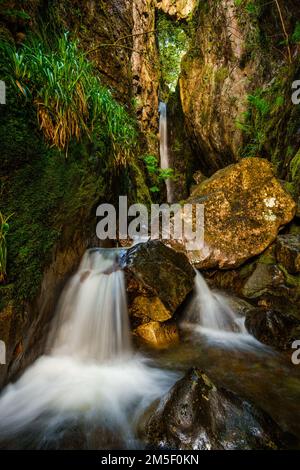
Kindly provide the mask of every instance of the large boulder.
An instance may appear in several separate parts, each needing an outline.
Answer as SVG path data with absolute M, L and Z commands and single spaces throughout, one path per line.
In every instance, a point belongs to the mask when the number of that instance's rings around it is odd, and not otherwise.
M 192 450 L 225 450 L 248 449 L 276 449 L 283 446 L 283 434 L 271 418 L 267 415 L 228 390 L 217 388 L 206 375 L 197 370 L 191 369 L 184 378 L 178 381 L 161 403 L 149 409 L 140 425 L 142 439 L 150 446 L 156 448 Z
M 189 258 L 197 268 L 231 268 L 238 267 L 248 259 L 261 253 L 275 240 L 280 228 L 292 220 L 296 211 L 296 205 L 293 199 L 284 189 L 274 174 L 272 165 L 266 159 L 256 158 L 245 158 L 238 163 L 231 165 L 217 172 L 211 177 L 196 187 L 188 201 L 190 203 L 196 203 L 203 204 L 205 209 L 204 246 L 201 250 L 189 252 Z
M 194 280 L 195 272 L 185 255 L 166 246 L 161 241 L 149 241 L 137 245 L 125 251 L 121 259 L 122 266 L 125 270 L 127 281 L 128 302 L 129 312 L 135 333 L 147 342 L 157 346 L 177 340 L 176 324 L 172 323 L 164 324 L 164 322 L 169 321 L 194 287 Z

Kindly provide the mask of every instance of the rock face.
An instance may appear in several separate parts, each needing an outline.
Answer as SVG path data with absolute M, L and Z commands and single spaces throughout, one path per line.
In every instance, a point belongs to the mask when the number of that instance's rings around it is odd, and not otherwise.
M 193 288 L 195 272 L 183 253 L 178 253 L 157 240 L 137 245 L 130 249 L 123 255 L 122 262 L 127 278 L 129 311 L 136 334 L 151 344 L 159 346 L 177 339 L 177 331 L 174 323 L 164 323 L 172 318 L 175 312 L 181 305 Z
M 238 2 L 234 0 L 207 1 L 199 2 L 193 16 L 195 26 L 191 42 L 190 49 L 183 59 L 181 76 L 179 81 L 182 105 L 190 135 L 203 172 L 209 175 L 219 169 L 240 159 L 240 149 L 248 142 L 247 135 L 252 130 L 237 123 L 244 121 L 244 113 L 249 107 L 249 97 L 254 97 L 258 90 L 267 90 L 263 97 L 265 103 L 270 95 L 269 109 L 273 111 L 269 115 L 267 109 L 263 110 L 265 114 L 264 124 L 262 128 L 255 127 L 261 117 L 258 100 L 253 107 L 254 124 L 252 129 L 260 133 L 256 143 L 259 152 L 250 155 L 262 154 L 279 162 L 283 161 L 286 148 L 287 122 L 290 117 L 297 130 L 299 122 L 294 114 L 294 106 L 290 106 L 291 84 L 298 74 L 288 78 L 285 71 L 289 60 L 287 46 L 278 48 L 279 38 L 284 42 L 284 36 L 278 10 L 275 2 L 268 3 L 256 2 L 251 9 L 247 2 Z M 288 0 L 281 4 L 281 14 L 289 35 L 293 34 L 295 21 L 300 19 L 300 8 L 293 1 Z M 286 96 L 285 116 L 284 124 L 282 118 L 283 107 L 275 107 L 276 98 L 280 95 Z M 291 43 L 293 62 L 298 60 L 300 50 Z M 246 156 L 252 151 L 256 133 L 253 131 L 253 140 L 248 145 Z M 273 96 L 272 87 L 276 82 L 275 92 Z M 295 146 L 299 149 L 299 142 L 295 141 Z M 294 130 L 288 138 L 293 139 Z M 274 122 L 270 126 L 270 116 Z M 280 132 L 282 139 L 277 139 Z M 272 143 L 269 137 L 272 133 Z
M 158 128 L 158 98 L 159 76 L 159 61 L 155 35 L 155 0 L 134 0 L 132 8 L 133 16 L 133 27 L 132 31 L 133 43 L 133 51 L 131 59 L 131 63 L 133 83 L 133 91 L 136 102 L 136 110 L 141 126 L 141 130 L 145 133 L 149 151 L 157 155 L 158 149 L 158 142 L 157 138 Z
M 167 106 L 168 130 L 168 135 L 169 159 L 170 165 L 175 171 L 176 178 L 171 183 L 173 187 L 173 192 L 176 196 L 176 202 L 187 198 L 189 194 L 189 186 L 194 182 L 193 179 L 195 156 L 191 149 L 190 142 L 186 129 L 184 116 L 181 106 L 180 98 L 178 88 L 176 91 L 170 95 Z
M 267 160 L 256 158 L 246 158 L 237 163 L 217 172 L 210 178 L 201 183 L 194 191 L 187 202 L 204 204 L 205 212 L 205 224 L 204 228 L 205 246 L 201 251 L 193 251 L 189 253 L 190 259 L 197 268 L 231 268 L 239 266 L 248 259 L 263 252 L 275 239 L 280 228 L 292 220 L 295 214 L 296 208 L 295 202 L 284 190 L 274 175 L 271 164 Z
M 192 50 L 183 58 L 182 71 L 179 82 L 182 105 L 190 135 L 193 136 L 195 151 L 201 155 L 202 169 L 206 173 L 210 174 L 222 167 L 237 160 L 238 156 L 238 150 L 243 140 L 242 132 L 236 128 L 235 121 L 246 109 L 245 98 L 249 89 L 248 75 L 250 70 L 249 66 L 243 67 L 239 66 L 245 54 L 245 36 L 244 27 L 238 22 L 234 0 L 222 0 L 218 3 L 210 1 L 203 5 L 199 6 L 196 14 L 198 25 L 191 46 Z M 220 36 L 222 40 L 220 49 Z
M 276 247 L 276 253 L 277 261 L 283 265 L 287 270 L 290 274 L 295 274 L 300 272 L 300 235 L 292 234 L 288 235 L 277 236 Z
M 175 322 L 167 322 L 163 323 L 156 321 L 149 321 L 151 322 L 144 323 L 138 326 L 135 330 L 135 332 L 142 340 L 151 345 L 160 348 L 166 347 L 169 345 L 177 343 L 179 340 L 179 334 L 177 326 Z
M 197 0 L 156 0 L 156 7 L 161 10 L 165 13 L 171 16 L 175 16 L 178 19 L 184 19 L 188 17 L 193 11 L 197 3 Z
M 271 310 L 265 310 L 259 308 L 248 311 L 245 324 L 248 331 L 260 341 L 279 350 L 291 350 L 293 341 L 299 339 L 300 335 L 300 320 L 297 320 L 294 316 Z
M 132 31 L 133 27 L 132 10 L 132 0 L 110 0 L 103 2 L 99 2 L 92 0 L 70 0 L 60 1 L 54 0 L 52 4 L 55 20 L 61 22 L 66 31 L 75 31 L 76 36 L 80 41 L 80 45 L 85 51 L 89 51 L 88 56 L 94 63 L 103 82 L 111 88 L 118 99 L 129 103 L 132 97 L 132 82 L 130 66 L 129 66 L 133 46 Z M 48 15 L 46 2 L 40 1 L 41 4 L 46 4 L 43 7 Z M 102 47 L 105 43 L 106 47 Z
M 284 282 L 284 276 L 281 270 L 274 264 L 270 264 L 258 263 L 252 274 L 250 276 L 246 281 L 242 289 L 242 294 L 247 298 L 253 299 L 261 297 L 263 295 L 273 291 L 275 289 L 280 287 Z
M 269 416 L 257 409 L 251 404 L 241 399 L 234 394 L 224 389 L 218 389 L 206 375 L 197 370 L 193 369 L 181 380 L 175 385 L 155 410 L 149 410 L 148 415 L 144 423 L 142 437 L 150 446 L 156 448 L 190 450 L 226 450 L 249 449 L 276 449 L 282 445 L 282 434 L 278 427 Z
M 0 366 L 0 387 L 8 381 L 17 373 L 22 370 L 36 359 L 43 350 L 46 342 L 48 331 L 48 327 L 55 309 L 57 299 L 66 281 L 78 265 L 80 259 L 89 244 L 90 240 L 81 236 L 77 233 L 72 239 L 72 243 L 67 246 L 57 246 L 53 254 L 53 260 L 45 271 L 39 294 L 33 303 L 27 303 L 18 311 L 16 307 L 7 306 L 4 310 L 0 311 L 0 338 L 6 343 L 7 347 L 6 365 Z

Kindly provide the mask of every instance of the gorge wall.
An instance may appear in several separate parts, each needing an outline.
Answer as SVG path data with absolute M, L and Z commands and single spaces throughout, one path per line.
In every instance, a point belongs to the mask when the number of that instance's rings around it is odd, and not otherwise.
M 299 5 L 289 1 L 278 3 L 279 11 L 276 2 L 239 2 L 232 0 L 220 1 L 208 0 L 197 4 L 192 17 L 192 36 L 190 49 L 183 59 L 181 75 L 179 81 L 181 101 L 186 123 L 195 154 L 199 157 L 199 168 L 208 175 L 244 156 L 261 156 L 270 159 L 276 166 L 281 176 L 288 176 L 290 162 L 297 153 L 299 145 L 298 130 L 300 126 L 299 111 L 291 102 L 292 82 L 299 77 L 299 44 L 296 32 L 300 14 Z
M 101 81 L 109 87 L 113 95 L 140 124 L 136 153 L 129 168 L 113 171 L 109 158 L 94 142 L 83 142 L 71 148 L 68 163 L 56 152 L 46 146 L 29 103 L 18 99 L 9 85 L 7 93 L 9 104 L 0 115 L 2 155 L 0 174 L 0 210 L 13 214 L 9 246 L 9 283 L 0 289 L 0 335 L 8 344 L 7 369 L 1 368 L 0 383 L 7 380 L 7 372 L 15 373 L 28 360 L 34 359 L 30 353 L 51 316 L 55 305 L 49 301 L 59 292 L 71 272 L 75 269 L 84 250 L 91 244 L 95 229 L 95 208 L 100 201 L 117 200 L 119 194 L 128 194 L 133 202 L 151 201 L 140 156 L 148 152 L 158 157 L 158 108 L 161 68 L 156 30 L 158 12 L 163 12 L 170 21 L 189 26 L 190 46 L 183 58 L 177 90 L 169 99 L 169 122 L 170 152 L 177 176 L 176 191 L 178 198 L 187 198 L 192 184 L 192 174 L 198 170 L 200 179 L 244 157 L 263 157 L 271 161 L 294 197 L 299 196 L 300 170 L 300 111 L 291 101 L 292 82 L 300 77 L 299 40 L 296 33 L 300 15 L 300 6 L 291 0 L 279 2 L 280 13 L 275 2 L 256 1 L 215 0 L 195 1 L 153 0 L 65 1 L 28 0 L 1 2 L 0 34 L 17 44 L 23 43 L 31 31 L 37 31 L 39 22 L 44 22 L 49 39 L 53 33 L 67 30 L 79 39 L 79 44 L 94 64 Z M 21 184 L 29 175 L 32 183 L 30 189 Z M 3 56 L 0 69 L 6 69 Z M 12 14 L 14 10 L 22 11 L 21 15 Z

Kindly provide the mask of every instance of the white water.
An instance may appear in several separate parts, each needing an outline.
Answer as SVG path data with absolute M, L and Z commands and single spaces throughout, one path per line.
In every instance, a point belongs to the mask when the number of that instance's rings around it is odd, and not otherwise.
M 167 115 L 167 106 L 165 102 L 160 102 L 159 107 L 159 112 L 160 116 L 159 123 L 160 147 L 160 163 L 161 169 L 165 169 L 170 168 L 169 154 L 168 145 L 168 138 Z M 171 204 L 174 200 L 174 197 L 172 189 L 172 184 L 169 178 L 166 181 L 167 198 L 167 202 Z
M 138 416 L 152 401 L 161 396 L 171 387 L 178 377 L 175 373 L 159 370 L 143 357 L 133 354 L 130 342 L 126 297 L 123 272 L 119 269 L 117 259 L 119 253 L 114 250 L 89 250 L 84 257 L 78 270 L 65 289 L 59 303 L 56 321 L 49 339 L 52 348 L 50 354 L 41 357 L 30 367 L 16 383 L 7 386 L 0 397 L 0 440 L 11 439 L 17 445 L 38 447 L 43 446 L 58 436 L 62 429 L 66 429 L 75 423 L 86 429 L 105 429 L 111 431 L 121 446 L 126 446 L 133 438 L 135 424 Z M 28 441 L 33 434 L 33 443 Z M 99 441 L 96 447 L 101 448 Z
M 245 318 L 240 315 L 232 309 L 226 297 L 220 293 L 214 292 L 210 289 L 200 272 L 196 270 L 194 293 L 192 300 L 185 313 L 185 321 L 182 327 L 190 329 L 204 337 L 211 344 L 231 348 L 235 348 L 254 351 L 261 350 L 267 351 L 269 348 L 263 345 L 247 332 L 245 325 Z
M 58 308 L 58 325 L 55 329 L 54 337 L 53 354 L 58 355 L 65 355 L 82 359 L 89 359 L 101 362 L 121 356 L 123 357 L 131 353 L 130 337 L 124 274 L 118 265 L 118 250 L 99 250 L 95 249 L 86 252 L 77 273 L 72 277 L 67 288 L 62 294 Z

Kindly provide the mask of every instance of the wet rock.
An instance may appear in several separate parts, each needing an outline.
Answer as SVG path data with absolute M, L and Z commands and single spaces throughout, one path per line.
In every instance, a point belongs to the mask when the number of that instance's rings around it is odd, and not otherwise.
M 247 280 L 242 290 L 243 295 L 248 298 L 256 298 L 268 293 L 275 289 L 284 283 L 284 276 L 280 269 L 275 265 L 270 265 L 266 264 L 258 263 L 254 271 L 251 275 Z
M 261 342 L 280 350 L 286 350 L 291 349 L 293 341 L 300 338 L 300 321 L 293 316 L 277 311 L 257 308 L 248 311 L 245 323 L 247 330 Z
M 183 379 L 176 383 L 169 393 L 155 409 L 149 409 L 141 426 L 141 435 L 148 445 L 155 448 L 194 450 L 210 450 L 263 449 L 276 449 L 284 445 L 284 438 L 283 434 L 271 418 L 248 402 L 227 390 L 216 387 L 206 375 L 192 368 Z
M 155 321 L 163 322 L 171 318 L 171 313 L 164 305 L 158 297 L 150 297 L 150 298 L 142 296 L 137 296 L 133 301 L 131 307 L 131 312 L 133 316 L 142 318 L 147 317 Z
M 135 329 L 134 333 L 147 343 L 155 347 L 160 348 L 168 346 L 172 344 L 176 344 L 179 340 L 178 328 L 175 322 L 171 322 L 161 323 L 157 321 L 153 321 L 146 323 L 142 324 Z
M 253 305 L 243 299 L 239 298 L 235 296 L 226 296 L 227 303 L 230 307 L 238 316 L 242 317 L 246 317 L 246 315 L 249 311 L 253 310 Z
M 294 234 L 289 234 L 287 235 L 281 235 L 277 237 L 276 244 L 276 253 L 277 261 L 285 267 L 290 274 L 295 274 L 300 272 L 300 235 Z
M 264 159 L 256 158 L 245 158 L 238 163 L 227 167 L 217 172 L 210 178 L 201 183 L 193 192 L 187 202 L 203 204 L 205 209 L 204 246 L 201 250 L 188 252 L 189 259 L 198 269 L 215 268 L 234 268 L 239 266 L 247 260 L 261 253 L 276 239 L 279 229 L 293 219 L 296 209 L 296 204 L 289 194 L 284 190 L 274 174 L 272 165 Z
M 177 329 L 174 334 L 174 327 L 167 327 L 162 323 L 172 318 L 174 314 L 184 301 L 193 288 L 195 273 L 185 254 L 176 252 L 159 241 L 151 241 L 139 244 L 127 250 L 122 257 L 121 262 L 122 266 L 125 270 L 127 281 L 128 302 L 129 312 L 135 333 L 147 342 L 155 346 L 170 342 L 170 337 L 177 338 Z
M 153 297 L 157 297 L 172 316 L 178 307 L 182 304 L 189 292 L 193 289 L 195 273 L 187 258 L 183 253 L 179 253 L 163 244 L 159 241 L 151 241 L 139 244 L 128 250 L 122 258 L 122 264 L 127 274 L 128 284 L 129 301 L 130 307 L 137 295 L 143 295 L 151 298 L 153 303 Z

